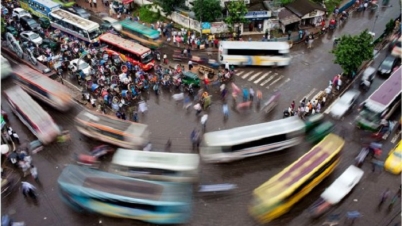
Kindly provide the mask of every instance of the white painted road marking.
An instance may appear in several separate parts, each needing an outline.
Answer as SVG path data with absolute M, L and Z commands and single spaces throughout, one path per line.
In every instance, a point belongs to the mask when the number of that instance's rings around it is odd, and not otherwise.
M 255 71 L 251 71 L 242 76 L 243 79 L 246 79 L 249 75 L 253 73 Z
M 283 86 L 285 84 L 291 80 L 292 79 L 288 78 L 286 80 L 276 87 L 276 91 L 277 90 Z
M 316 92 L 317 89 L 315 88 L 313 88 L 309 93 L 300 100 L 300 103 L 304 98 L 308 99 L 314 92 Z
M 272 72 L 270 71 L 266 73 L 255 81 L 254 82 L 256 85 L 258 83 L 265 78 Z
M 241 72 L 236 72 L 235 75 L 238 76 L 242 75 L 245 71 L 239 71 Z
M 248 81 L 250 81 L 254 80 L 257 76 L 261 74 L 263 72 L 259 72 L 255 74 L 248 79 Z
M 269 87 L 273 85 L 284 77 L 282 74 L 280 77 L 275 80 L 269 85 L 265 88 L 269 89 Z
M 277 73 L 276 73 L 269 78 L 260 84 L 262 86 L 263 86 L 269 82 L 277 75 L 279 74 Z

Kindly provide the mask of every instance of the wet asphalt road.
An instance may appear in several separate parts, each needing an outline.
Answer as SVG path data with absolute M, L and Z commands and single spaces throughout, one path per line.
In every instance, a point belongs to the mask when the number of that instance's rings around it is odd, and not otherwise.
M 67 225 L 150 225 L 139 221 L 118 219 L 95 215 L 80 214 L 73 211 L 60 200 L 57 193 L 57 178 L 65 165 L 73 163 L 72 159 L 73 153 L 84 153 L 100 143 L 79 134 L 73 126 L 73 118 L 84 107 L 78 104 L 67 113 L 60 113 L 42 104 L 58 124 L 71 131 L 72 141 L 64 144 L 52 144 L 33 157 L 40 175 L 39 196 L 39 206 L 25 201 L 19 190 L 2 201 L 2 214 L 9 213 L 16 221 L 24 221 L 29 225 Z M 243 160 L 229 164 L 217 165 L 202 164 L 200 168 L 200 184 L 233 183 L 238 185 L 238 189 L 231 193 L 219 196 L 203 196 L 195 194 L 192 220 L 187 225 L 240 225 L 259 225 L 247 214 L 247 206 L 250 200 L 252 190 L 286 167 L 311 148 L 310 144 L 304 143 L 299 146 L 280 152 Z M 274 221 L 268 225 L 318 225 L 322 225 L 329 213 L 340 213 L 344 216 L 347 211 L 358 210 L 364 216 L 353 225 L 393 225 L 399 222 L 401 209 L 400 202 L 389 212 L 385 209 L 376 209 L 380 194 L 388 186 L 394 194 L 400 183 L 400 176 L 392 175 L 386 172 L 378 173 L 371 173 L 371 165 L 367 162 L 363 167 L 365 174 L 361 182 L 341 203 L 316 221 L 310 221 L 305 211 L 334 180 L 352 163 L 354 158 L 360 150 L 362 139 L 368 135 L 354 128 L 353 120 L 356 114 L 356 108 L 351 114 L 336 123 L 335 133 L 345 137 L 346 143 L 341 162 L 334 172 L 308 195 L 292 208 L 290 212 Z M 268 121 L 281 118 L 282 112 L 294 98 L 297 102 L 314 89 L 321 90 L 334 75 L 340 71 L 340 67 L 331 63 L 332 58 L 328 52 L 333 45 L 329 38 L 321 41 L 316 40 L 314 50 L 303 50 L 304 46 L 297 46 L 293 51 L 294 56 L 291 66 L 285 69 L 274 69 L 286 71 L 286 75 L 292 76 L 290 81 L 285 85 L 281 86 L 280 91 L 285 94 L 276 109 L 268 116 L 264 116 L 254 108 L 249 112 L 241 114 L 231 111 L 228 122 L 224 123 L 220 101 L 215 101 L 208 113 L 207 131 L 212 131 Z M 148 101 L 150 111 L 145 115 L 140 117 L 140 123 L 148 123 L 154 150 L 162 150 L 168 138 L 172 140 L 172 151 L 177 152 L 191 152 L 191 145 L 189 135 L 192 129 L 199 126 L 199 119 L 191 112 L 187 113 L 170 98 L 171 93 L 164 93 L 157 99 L 152 93 Z M 35 139 L 32 135 L 9 110 L 2 96 L 2 108 L 8 112 L 12 127 L 20 136 L 22 141 L 31 141 Z M 359 24 L 367 18 L 349 20 L 342 32 L 350 32 L 372 26 Z M 362 95 L 359 102 L 363 100 L 382 83 L 382 79 L 377 78 L 370 91 Z M 380 21 L 386 23 L 392 15 L 384 13 L 377 19 L 376 26 L 381 32 Z M 389 139 L 384 143 L 383 160 L 394 145 Z M 252 85 L 248 80 L 235 78 L 239 86 Z M 374 66 L 378 66 L 386 54 L 382 53 L 375 59 Z M 11 80 L 3 80 L 2 90 L 12 85 Z M 266 98 L 275 90 L 275 86 L 263 93 Z M 343 217 L 340 225 L 348 225 Z M 395 13 L 395 8 L 387 8 L 391 11 Z M 260 70 L 271 70 L 262 67 Z M 252 68 L 246 70 L 257 70 Z

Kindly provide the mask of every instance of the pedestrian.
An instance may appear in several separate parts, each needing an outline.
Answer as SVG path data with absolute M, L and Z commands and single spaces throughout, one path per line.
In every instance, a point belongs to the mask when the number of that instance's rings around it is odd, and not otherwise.
M 206 128 L 206 123 L 208 119 L 208 114 L 204 114 L 201 118 L 201 120 L 200 120 L 203 130 L 204 132 Z
M 126 115 L 124 111 L 122 112 L 121 113 L 121 118 L 122 120 L 126 120 Z
M 159 94 L 159 84 L 157 83 L 155 83 L 153 87 L 154 92 L 157 97 Z
M 19 162 L 19 166 L 22 170 L 23 172 L 23 177 L 25 177 L 30 173 L 29 171 L 30 167 L 29 163 L 26 162 L 22 160 L 20 161 Z
M 90 100 L 90 102 L 93 108 L 96 108 L 96 100 L 93 96 Z
M 151 142 L 146 143 L 148 144 L 143 148 L 143 151 L 151 151 L 152 150 L 152 146 Z
M 133 120 L 134 122 L 138 122 L 138 112 L 137 111 L 133 111 Z
M 188 70 L 191 71 L 193 67 L 193 63 L 190 59 L 188 62 Z
M 248 92 L 247 88 L 243 88 L 243 92 L 242 90 L 243 96 L 243 102 L 247 102 L 249 97 L 249 90 Z
M 164 64 L 168 64 L 167 56 L 166 53 L 163 55 L 163 62 Z
M 171 145 L 172 143 L 170 137 L 165 145 L 165 152 L 170 152 Z
M 292 34 L 291 30 L 288 30 L 287 34 L 288 36 L 288 40 L 292 39 L 291 38 L 291 32 Z
M 372 165 L 372 172 L 375 172 L 377 167 L 378 168 L 380 169 L 380 173 L 382 170 L 382 168 L 384 164 L 384 162 L 376 159 L 374 157 L 371 161 Z
M 36 200 L 37 196 L 35 191 L 36 189 L 37 188 L 30 183 L 23 181 L 22 184 L 22 190 L 24 197 L 27 197 L 28 196 L 35 200 Z
M 119 109 L 115 114 L 117 118 L 121 119 L 122 117 L 122 115 Z
M 368 6 L 368 1 L 365 1 L 363 5 L 363 12 L 366 11 L 366 10 Z
M 92 9 L 92 0 L 89 0 L 89 4 Z
M 306 48 L 312 48 L 312 44 L 314 40 L 312 36 L 310 34 L 308 41 L 308 47 Z
M 97 0 L 92 0 L 94 7 L 95 8 L 97 8 Z
M 293 100 L 291 104 L 291 109 L 294 110 L 295 106 L 295 101 Z
M 325 106 L 326 101 L 326 97 L 324 95 L 321 101 L 321 108 L 324 108 Z
M 30 172 L 32 176 L 34 179 L 34 180 L 38 180 L 38 173 L 37 168 L 33 165 L 31 165 Z
M 262 24 L 260 23 L 259 22 L 258 27 L 259 32 L 262 32 Z
M 229 116 L 229 109 L 227 103 L 224 103 L 222 107 L 224 118 L 225 119 L 227 119 Z
M 379 205 L 380 206 L 384 203 L 389 196 L 390 192 L 389 188 L 387 188 L 381 195 L 381 197 Z
M 196 116 L 197 116 L 202 112 L 202 108 L 200 103 L 196 103 L 198 104 L 194 105 L 194 109 L 196 110 Z
M 250 87 L 249 89 L 249 93 L 250 101 L 253 101 L 255 94 L 254 90 Z
M 109 7 L 109 15 L 112 16 L 115 14 L 116 14 L 116 13 L 113 7 L 113 4 L 110 4 Z

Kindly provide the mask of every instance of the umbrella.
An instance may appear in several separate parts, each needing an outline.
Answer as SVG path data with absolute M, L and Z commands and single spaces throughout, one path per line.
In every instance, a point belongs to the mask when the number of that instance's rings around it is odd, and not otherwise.
M 232 90 L 232 94 L 235 98 L 240 92 L 240 88 L 233 83 L 231 83 Z
M 99 87 L 99 85 L 94 83 L 93 83 L 91 87 L 91 90 L 94 91 Z

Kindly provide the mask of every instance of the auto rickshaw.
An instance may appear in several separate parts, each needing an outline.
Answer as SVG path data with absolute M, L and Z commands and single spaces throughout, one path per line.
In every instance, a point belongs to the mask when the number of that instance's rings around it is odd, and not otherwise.
M 186 85 L 190 85 L 200 87 L 200 80 L 197 74 L 193 73 L 189 71 L 186 71 L 182 73 L 182 83 Z
M 306 133 L 307 133 L 317 126 L 319 124 L 323 122 L 324 116 L 323 114 L 315 114 L 313 115 L 308 117 L 305 122 L 305 127 Z
M 334 124 L 328 121 L 327 121 L 314 128 L 308 133 L 307 132 L 306 138 L 307 142 L 313 143 L 317 143 L 322 140 L 325 136 L 332 132 L 333 128 L 334 128 Z
M 40 25 L 43 29 L 48 29 L 50 26 L 50 21 L 49 19 L 44 17 L 40 17 L 38 20 Z

